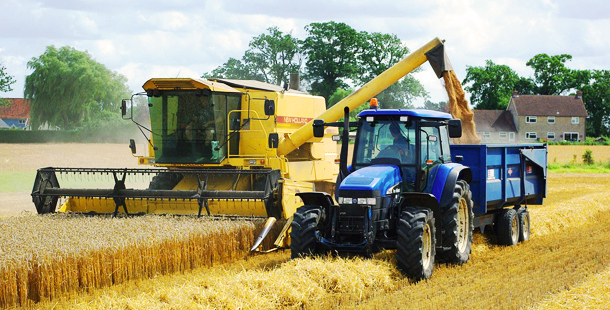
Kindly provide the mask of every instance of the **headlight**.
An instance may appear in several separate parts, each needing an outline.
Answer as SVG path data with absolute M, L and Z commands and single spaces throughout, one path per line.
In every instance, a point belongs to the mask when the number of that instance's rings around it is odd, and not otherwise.
M 368 198 L 357 198 L 343 197 L 339 197 L 338 199 L 338 203 L 341 204 L 348 204 L 369 205 L 376 205 L 377 201 L 376 202 L 376 198 L 372 197 Z

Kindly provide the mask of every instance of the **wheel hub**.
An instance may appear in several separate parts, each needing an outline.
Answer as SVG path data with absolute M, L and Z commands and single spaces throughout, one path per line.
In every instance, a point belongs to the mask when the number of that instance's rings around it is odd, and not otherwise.
M 430 224 L 426 224 L 424 228 L 423 237 L 422 259 L 422 263 L 424 267 L 426 267 L 430 265 L 432 258 L 432 242 L 431 229 L 429 225 Z
M 460 252 L 465 251 L 468 243 L 468 229 L 470 226 L 470 219 L 466 200 L 462 197 L 459 201 L 458 220 L 458 248 Z

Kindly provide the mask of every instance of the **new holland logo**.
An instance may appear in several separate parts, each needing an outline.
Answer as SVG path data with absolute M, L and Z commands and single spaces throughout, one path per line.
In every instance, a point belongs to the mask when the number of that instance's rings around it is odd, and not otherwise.
M 305 124 L 312 120 L 313 118 L 302 117 L 286 116 L 278 116 L 277 118 L 277 122 L 279 123 L 298 124 Z

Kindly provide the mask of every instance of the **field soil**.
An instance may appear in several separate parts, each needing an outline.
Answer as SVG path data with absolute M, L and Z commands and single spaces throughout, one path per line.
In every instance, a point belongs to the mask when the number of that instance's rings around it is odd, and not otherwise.
M 36 212 L 30 196 L 37 169 L 45 167 L 85 167 L 108 168 L 133 168 L 138 167 L 136 158 L 133 157 L 127 144 L 95 144 L 68 143 L 64 144 L 0 144 L 0 217 L 32 213 Z M 143 151 L 143 145 L 137 145 Z

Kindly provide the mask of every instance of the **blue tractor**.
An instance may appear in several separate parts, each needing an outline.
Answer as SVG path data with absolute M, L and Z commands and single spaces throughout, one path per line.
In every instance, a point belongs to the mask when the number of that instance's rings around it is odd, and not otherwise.
M 427 110 L 378 109 L 373 107 L 360 113 L 358 122 L 349 122 L 349 109 L 344 109 L 344 122 L 326 123 L 321 120 L 313 120 L 314 137 L 322 137 L 326 126 L 343 127 L 340 161 L 340 172 L 337 180 L 335 193 L 336 201 L 328 194 L 320 192 L 298 193 L 305 204 L 297 210 L 291 225 L 291 258 L 326 253 L 358 253 L 368 256 L 381 249 L 396 249 L 397 267 L 408 277 L 417 280 L 429 278 L 432 274 L 435 260 L 462 265 L 469 260 L 474 226 L 473 201 L 469 184 L 472 178 L 471 169 L 459 163 L 462 158 L 458 156 L 453 163 L 450 151 L 450 139 L 462 136 L 461 120 L 453 119 L 450 114 Z M 347 162 L 347 150 L 350 128 L 357 128 L 351 166 Z

